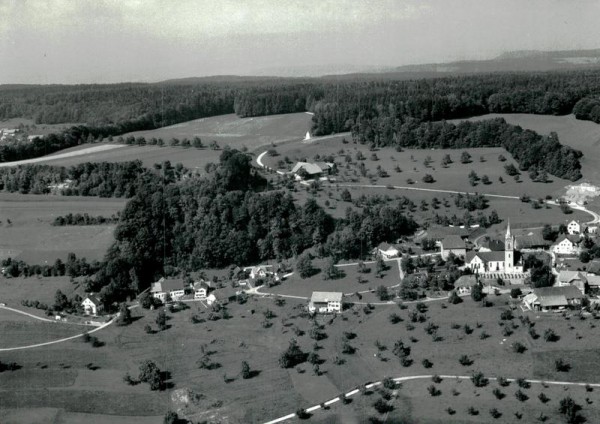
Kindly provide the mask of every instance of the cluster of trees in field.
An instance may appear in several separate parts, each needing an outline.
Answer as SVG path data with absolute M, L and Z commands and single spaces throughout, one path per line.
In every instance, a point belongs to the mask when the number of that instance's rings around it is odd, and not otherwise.
M 577 119 L 588 120 L 596 123 L 600 123 L 600 98 L 596 97 L 597 98 L 584 97 L 576 103 L 573 109 L 573 113 Z
M 158 181 L 162 179 L 162 174 L 167 181 L 174 181 L 183 171 L 182 167 L 173 167 L 168 161 L 161 165 L 162 173 L 143 168 L 142 161 L 134 161 L 118 163 L 110 163 L 106 162 L 96 163 L 89 162 L 69 167 L 35 164 L 21 165 L 17 167 L 10 167 L 0 168 L 0 190 L 10 192 L 42 194 L 59 191 L 62 195 L 112 197 L 131 197 L 137 192 L 137 187 L 148 179 Z M 61 188 L 56 188 L 61 184 L 65 185 Z
M 165 272 L 165 266 L 190 271 L 199 269 L 257 262 L 272 258 L 281 259 L 301 254 L 306 249 L 316 247 L 319 253 L 327 256 L 344 257 L 365 255 L 380 241 L 392 241 L 403 235 L 412 233 L 416 227 L 414 221 L 403 214 L 401 209 L 382 205 L 347 214 L 345 218 L 337 221 L 329 215 L 311 198 L 303 205 L 296 204 L 289 193 L 273 190 L 265 191 L 265 180 L 252 169 L 249 156 L 235 150 L 226 150 L 221 155 L 219 164 L 205 177 L 195 177 L 167 184 L 151 179 L 146 180 L 122 212 L 115 233 L 116 241 L 107 253 L 105 265 L 96 276 L 103 298 L 111 301 L 145 288 L 153 279 Z
M 73 253 L 69 253 L 65 262 L 57 258 L 53 265 L 46 264 L 42 265 L 29 264 L 21 260 L 9 258 L 2 260 L 3 274 L 10 277 L 27 277 L 39 275 L 46 277 L 55 276 L 68 276 L 73 278 L 83 276 L 89 276 L 94 274 L 99 271 L 102 264 L 98 261 L 87 262 L 86 258 L 79 258 Z
M 86 213 L 82 214 L 78 213 L 74 214 L 70 213 L 64 216 L 60 216 L 56 217 L 52 224 L 53 226 L 92 225 L 110 224 L 118 222 L 119 216 L 118 212 L 109 217 L 99 216 L 91 216 Z

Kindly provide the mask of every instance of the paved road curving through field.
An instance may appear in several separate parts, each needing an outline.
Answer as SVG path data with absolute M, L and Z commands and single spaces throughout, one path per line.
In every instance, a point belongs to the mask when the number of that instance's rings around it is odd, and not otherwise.
M 541 380 L 527 379 L 528 382 L 534 384 L 542 384 L 568 386 L 581 386 L 600 387 L 600 384 L 596 383 L 576 382 L 566 382 Z M 418 375 L 414 376 L 397 377 L 392 380 L 399 383 L 412 380 L 431 379 L 434 375 Z M 263 424 L 275 424 L 290 420 L 297 417 L 297 413 L 291 413 L 289 414 L 266 422 Z M 443 379 L 457 379 L 466 380 L 471 379 L 471 376 L 447 375 L 439 375 Z M 366 390 L 382 385 L 382 381 L 379 381 L 365 385 Z M 329 406 L 341 400 L 339 396 L 324 402 L 324 405 Z M 304 410 L 308 413 L 314 412 L 321 409 L 321 405 L 315 405 Z M 352 396 L 360 392 L 358 388 L 345 393 L 346 398 Z M 517 379 L 507 378 L 508 381 L 514 382 Z M 488 380 L 497 380 L 496 378 L 492 377 Z

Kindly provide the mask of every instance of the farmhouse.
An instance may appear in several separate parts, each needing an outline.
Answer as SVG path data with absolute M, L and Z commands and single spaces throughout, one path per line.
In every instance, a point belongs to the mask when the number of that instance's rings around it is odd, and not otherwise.
M 552 246 L 552 251 L 557 254 L 573 255 L 579 252 L 579 247 L 580 239 L 578 235 L 569 235 L 564 235 L 558 239 L 556 243 Z
M 588 281 L 586 274 L 578 271 L 561 270 L 556 280 L 555 286 L 558 287 L 573 286 L 580 290 L 582 294 L 585 294 Z
M 464 240 L 460 236 L 454 235 L 450 235 L 442 239 L 440 243 L 442 259 L 447 260 L 451 253 L 458 257 L 466 257 L 466 245 Z
M 598 259 L 594 260 L 589 263 L 587 268 L 588 274 L 593 274 L 600 275 L 600 260 L 596 260 Z
M 195 281 L 195 282 L 191 284 L 194 295 L 194 299 L 204 299 L 207 297 L 210 286 L 203 280 L 199 280 L 201 281 Z
M 269 272 L 267 271 L 267 267 L 264 265 L 261 265 L 257 266 L 244 268 L 244 271 L 248 272 L 251 279 L 263 278 L 266 277 Z
M 454 227 L 430 226 L 422 235 L 416 237 L 414 241 L 419 242 L 423 239 L 427 238 L 432 239 L 437 242 L 439 242 L 448 236 L 458 236 L 463 239 L 468 238 L 469 232 L 466 228 Z
M 103 310 L 103 305 L 97 296 L 93 294 L 88 294 L 84 299 L 81 304 L 86 315 L 96 315 Z
M 575 286 L 566 286 L 564 287 L 547 287 L 534 289 L 533 293 L 527 295 L 523 298 L 523 302 L 526 307 L 531 310 L 542 311 L 546 311 L 560 309 L 564 309 L 570 307 L 578 307 L 581 303 L 581 301 L 584 296 Z
M 579 234 L 582 232 L 582 227 L 581 223 L 577 220 L 571 220 L 567 225 L 567 230 L 568 234 L 572 235 Z
M 511 234 L 510 223 L 508 223 L 505 238 L 503 251 L 475 252 L 469 252 L 466 256 L 466 266 L 470 268 L 473 272 L 482 273 L 493 272 L 516 273 L 523 273 L 523 268 L 522 261 L 519 257 L 519 252 L 515 250 L 515 237 Z
M 478 253 L 479 252 L 504 252 L 505 250 L 505 246 L 503 242 L 499 240 L 493 240 L 488 237 L 486 237 L 479 245 Z
M 394 246 L 387 243 L 383 242 L 377 248 L 376 254 L 381 256 L 384 259 L 388 259 L 397 257 L 399 254 L 399 250 Z
M 313 292 L 308 306 L 309 313 L 340 313 L 342 310 L 342 301 L 343 293 L 339 292 Z
M 458 294 L 470 294 L 474 286 L 475 286 L 479 283 L 476 275 L 463 275 L 456 280 L 454 284 L 455 289 Z
M 152 284 L 151 291 L 152 296 L 160 301 L 165 302 L 178 300 L 185 294 L 184 284 L 182 279 L 165 279 L 163 276 L 159 281 Z
M 312 178 L 319 178 L 328 175 L 333 167 L 333 163 L 323 162 L 310 163 L 306 162 L 297 162 L 293 168 L 291 172 L 295 175 L 296 180 L 300 180 Z

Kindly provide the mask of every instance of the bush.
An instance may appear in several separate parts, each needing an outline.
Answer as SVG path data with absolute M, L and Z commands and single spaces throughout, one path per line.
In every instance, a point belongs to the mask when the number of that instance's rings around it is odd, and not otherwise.
M 519 389 L 515 394 L 515 396 L 520 402 L 524 402 L 528 400 L 529 398 L 526 394 Z
M 305 409 L 301 408 L 296 411 L 296 416 L 297 414 L 298 418 L 303 420 L 306 419 L 310 418 L 311 415 L 305 410 Z
M 511 298 L 516 299 L 523 294 L 520 288 L 512 288 L 510 292 L 510 294 Z
M 560 359 L 555 360 L 555 367 L 556 371 L 561 372 L 568 372 L 570 369 L 571 368 L 570 364 L 569 364 L 561 358 L 558 358 Z
M 427 369 L 431 368 L 433 365 L 433 363 L 428 359 L 423 359 L 422 362 L 422 366 Z
M 430 385 L 427 389 L 428 393 L 433 397 L 438 396 L 441 394 L 441 390 L 437 389 L 434 385 Z
M 468 356 L 463 354 L 459 359 L 459 363 L 464 366 L 468 366 L 472 365 L 474 361 L 469 358 Z
M 513 351 L 517 353 L 524 353 L 527 349 L 527 347 L 523 344 L 519 342 L 514 342 L 511 346 Z
M 531 387 L 531 383 L 525 379 L 523 378 L 517 378 L 516 381 L 517 385 L 521 388 L 527 389 Z
M 475 387 L 485 387 L 488 383 L 490 381 L 486 378 L 482 372 L 476 372 L 471 376 L 471 380 Z
M 493 408 L 489 410 L 491 416 L 495 419 L 497 419 L 501 417 L 503 415 L 495 408 Z
M 543 403 L 545 404 L 546 403 L 550 400 L 543 392 L 538 395 L 538 399 Z
M 500 400 L 504 398 L 505 396 L 505 395 L 500 389 L 496 388 L 493 391 L 494 396 L 498 399 Z
M 555 342 L 559 340 L 559 336 L 555 333 L 553 329 L 546 329 L 544 333 L 544 340 L 547 342 Z
M 383 414 L 389 412 L 393 410 L 393 406 L 387 403 L 383 398 L 379 398 L 378 400 L 373 403 L 373 406 L 378 413 Z

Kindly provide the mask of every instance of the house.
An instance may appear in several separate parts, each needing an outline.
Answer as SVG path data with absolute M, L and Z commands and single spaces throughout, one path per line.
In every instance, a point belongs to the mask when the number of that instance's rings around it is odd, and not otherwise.
M 571 220 L 567 225 L 567 230 L 568 234 L 572 235 L 579 234 L 582 232 L 582 226 L 578 220 Z
M 541 230 L 532 230 L 523 235 L 516 236 L 515 245 L 518 249 L 548 249 L 552 244 L 552 242 L 544 239 Z
M 588 264 L 587 269 L 588 275 L 591 274 L 600 275 L 600 260 L 593 260 Z
M 585 274 L 579 271 L 575 271 L 561 270 L 558 276 L 554 285 L 557 287 L 574 286 L 580 290 L 582 294 L 586 294 L 586 288 L 588 281 L 588 279 Z
M 85 314 L 90 315 L 96 315 L 103 310 L 103 304 L 97 296 L 93 294 L 88 294 L 84 299 L 81 304 L 83 308 Z
M 537 288 L 533 290 L 533 293 L 527 295 L 523 298 L 523 302 L 526 307 L 531 310 L 541 311 L 560 310 L 571 307 L 579 307 L 584 296 L 579 289 L 574 286 L 565 286 L 563 287 L 549 287 Z
M 208 294 L 209 286 L 204 280 L 200 280 L 193 283 L 191 285 L 194 295 L 194 299 L 204 299 L 206 298 Z
M 31 135 L 27 136 L 27 141 L 32 141 L 36 139 L 43 139 L 44 136 L 42 135 Z
M 586 277 L 587 281 L 587 293 L 592 295 L 596 295 L 600 294 L 600 276 L 588 273 L 587 273 Z
M 217 302 L 217 299 L 215 295 L 211 293 L 206 297 L 206 301 L 209 306 L 210 306 Z
M 400 252 L 399 251 L 396 247 L 387 243 L 383 242 L 377 248 L 377 255 L 380 255 L 383 259 L 387 259 L 394 258 L 398 256 Z
M 505 246 L 503 242 L 499 240 L 493 240 L 488 237 L 486 237 L 481 243 L 480 241 L 478 252 L 486 252 L 499 251 L 504 252 L 505 250 Z
M 267 267 L 264 265 L 261 265 L 257 266 L 244 268 L 244 271 L 249 272 L 249 276 L 251 280 L 252 279 L 262 278 L 266 277 L 269 272 L 267 271 Z
M 333 163 L 323 162 L 310 163 L 306 162 L 297 162 L 293 168 L 291 173 L 295 175 L 296 180 L 301 180 L 311 178 L 319 178 L 329 174 L 333 168 Z
M 463 275 L 456 280 L 454 284 L 455 289 L 458 294 L 470 294 L 472 290 L 475 285 L 479 284 L 478 280 L 476 275 Z
M 552 251 L 557 254 L 573 255 L 579 253 L 579 245 L 580 239 L 578 235 L 566 234 L 568 235 L 562 235 L 552 247 Z
M 175 301 L 180 299 L 185 293 L 184 284 L 182 279 L 165 279 L 163 276 L 159 281 L 152 284 L 151 289 L 151 295 L 155 298 L 159 300 L 164 303 L 171 301 Z
M 455 227 L 431 226 L 419 236 L 415 238 L 415 242 L 419 242 L 423 239 L 432 239 L 439 242 L 448 236 L 458 236 L 464 239 L 469 238 L 469 230 L 463 228 Z
M 340 313 L 342 309 L 343 302 L 342 301 L 343 293 L 339 292 L 313 292 L 308 306 L 309 313 Z
M 442 259 L 447 260 L 451 253 L 458 257 L 466 257 L 466 244 L 464 240 L 460 236 L 454 235 L 450 235 L 443 238 L 440 243 Z

